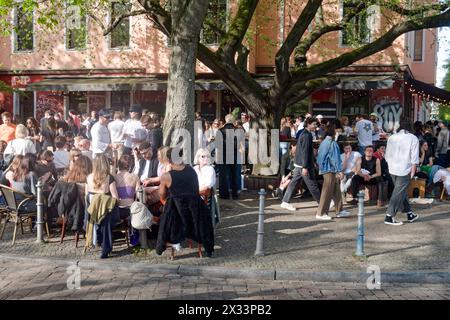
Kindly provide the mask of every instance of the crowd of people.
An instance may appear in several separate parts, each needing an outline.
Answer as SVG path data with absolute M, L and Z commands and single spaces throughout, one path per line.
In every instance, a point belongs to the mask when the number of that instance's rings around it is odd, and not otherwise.
M 448 158 L 449 144 L 448 122 L 444 121 L 428 122 L 425 125 L 417 121 L 412 131 L 406 124 L 402 124 L 395 133 L 389 134 L 384 131 L 376 113 L 372 113 L 367 117 L 361 114 L 356 116 L 354 124 L 350 127 L 348 116 L 338 119 L 326 120 L 320 115 L 314 117 L 310 114 L 297 117 L 294 121 L 291 116 L 281 119 L 280 141 L 281 164 L 280 171 L 281 181 L 279 187 L 272 194 L 281 200 L 281 208 L 293 211 L 297 210 L 290 202 L 297 189 L 305 189 L 318 204 L 316 219 L 332 220 L 328 213 L 331 207 L 335 207 L 336 217 L 345 217 L 351 214 L 343 208 L 343 202 L 347 197 L 348 192 L 353 198 L 348 204 L 357 204 L 359 191 L 364 187 L 369 188 L 370 201 L 375 201 L 379 207 L 383 207 L 389 201 L 385 223 L 392 225 L 401 225 L 399 221 L 395 220 L 395 214 L 400 210 L 407 214 L 409 222 L 418 219 L 408 204 L 407 191 L 410 179 L 425 179 L 428 196 L 432 196 L 437 183 L 441 183 L 450 195 L 450 170 Z
M 212 255 L 214 243 L 214 227 L 220 217 L 215 189 L 217 176 L 219 187 L 218 198 L 238 200 L 245 164 L 236 160 L 238 156 L 248 152 L 247 139 L 240 146 L 236 138 L 231 143 L 234 154 L 233 161 L 226 161 L 227 131 L 242 131 L 244 135 L 250 131 L 250 119 L 245 112 L 237 121 L 232 114 L 225 115 L 224 121 L 216 119 L 210 123 L 197 114 L 195 118 L 203 124 L 198 139 L 200 148 L 196 152 L 193 166 L 173 161 L 174 149 L 163 145 L 162 117 L 155 113 L 147 112 L 138 105 L 132 105 L 127 120 L 122 112 L 105 109 L 81 115 L 71 109 L 66 120 L 61 114 L 47 110 L 39 123 L 32 117 L 23 124 L 14 124 L 8 111 L 1 114 L 0 137 L 0 183 L 28 195 L 36 195 L 36 185 L 39 180 L 43 182 L 49 222 L 67 218 L 74 232 L 94 230 L 86 243 L 102 244 L 102 258 L 108 257 L 112 250 L 112 231 L 117 224 L 129 221 L 139 188 L 143 188 L 144 202 L 157 226 L 157 251 L 160 255 L 169 244 L 178 250 L 183 239 L 192 239 L 202 244 L 208 256 Z M 396 133 L 389 136 L 383 129 L 376 114 L 358 115 L 352 127 L 347 117 L 327 120 L 321 115 L 306 114 L 295 118 L 287 117 L 281 119 L 280 134 L 280 184 L 273 194 L 281 199 L 281 208 L 293 211 L 297 209 L 290 203 L 297 189 L 307 189 L 318 205 L 316 219 L 330 220 L 329 210 L 334 206 L 337 218 L 351 215 L 344 207 L 347 193 L 351 194 L 355 204 L 360 188 L 367 187 L 373 191 L 374 199 L 380 207 L 389 201 L 385 223 L 393 225 L 402 224 L 394 218 L 398 211 L 406 212 L 409 222 L 419 217 L 411 211 L 405 191 L 411 178 L 419 177 L 427 180 L 430 192 L 434 184 L 442 182 L 450 194 L 450 170 L 447 157 L 449 140 L 448 124 L 444 122 L 422 124 L 417 122 L 412 130 L 402 126 Z M 219 132 L 221 136 L 223 162 L 215 162 L 217 155 L 210 152 Z M 139 233 L 131 227 L 132 244 L 138 244 Z M 24 210 L 32 212 L 36 210 L 36 201 L 29 201 Z

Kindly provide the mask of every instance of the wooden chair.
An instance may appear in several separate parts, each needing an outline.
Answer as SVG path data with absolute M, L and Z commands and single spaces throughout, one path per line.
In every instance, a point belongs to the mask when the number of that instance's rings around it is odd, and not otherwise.
M 441 185 L 442 191 L 441 190 L 440 200 L 443 201 L 444 201 L 446 195 L 446 193 L 448 197 L 448 192 L 447 194 L 445 186 L 442 182 L 442 187 Z
M 121 219 L 121 222 L 113 228 L 112 232 L 113 234 L 119 232 L 123 234 L 124 234 L 125 239 L 127 246 L 127 248 L 130 248 L 129 231 L 130 227 L 127 219 Z
M 65 214 L 62 214 L 61 219 L 62 217 L 61 235 L 60 243 L 63 243 L 67 226 L 66 224 L 67 222 L 67 218 Z M 75 247 L 78 248 L 79 239 L 80 235 L 79 231 L 75 232 Z
M 426 186 L 426 180 L 422 179 L 413 179 L 412 181 L 411 179 L 408 189 L 408 196 L 409 198 L 413 198 L 414 196 L 414 190 L 417 189 L 419 190 L 419 197 L 424 198 L 425 198 Z
M 11 219 L 15 224 L 14 232 L 13 234 L 12 245 L 14 245 L 16 237 L 17 229 L 18 225 L 20 224 L 22 234 L 24 234 L 23 227 L 23 222 L 30 220 L 33 216 L 37 217 L 37 211 L 29 212 L 23 211 L 24 205 L 30 201 L 36 198 L 33 196 L 27 195 L 11 188 L 7 186 L 0 185 L 0 189 L 4 199 L 6 203 L 7 212 L 7 216 L 0 235 L 0 241 L 3 237 L 4 233 L 7 224 Z M 50 237 L 48 224 L 49 223 L 45 222 L 47 236 Z M 45 212 L 43 217 L 46 221 L 46 217 Z M 18 198 L 23 198 L 19 201 Z

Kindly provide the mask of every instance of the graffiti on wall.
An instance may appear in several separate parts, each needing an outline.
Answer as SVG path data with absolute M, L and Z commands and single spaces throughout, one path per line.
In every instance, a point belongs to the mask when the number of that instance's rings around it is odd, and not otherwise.
M 38 92 L 37 96 L 36 105 L 36 117 L 38 120 L 44 116 L 44 112 L 48 109 L 57 112 L 64 113 L 64 99 L 61 93 L 55 92 Z
M 395 130 L 400 126 L 400 122 L 403 110 L 403 108 L 400 103 L 398 97 L 384 97 L 376 102 L 373 108 L 373 112 L 377 114 L 382 125 L 383 130 L 387 132 L 391 132 Z

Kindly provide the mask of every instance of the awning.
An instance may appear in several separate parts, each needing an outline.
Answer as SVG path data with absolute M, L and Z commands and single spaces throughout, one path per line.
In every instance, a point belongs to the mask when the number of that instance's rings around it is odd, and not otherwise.
M 335 87 L 343 90 L 360 90 L 381 89 L 391 89 L 393 85 L 394 81 L 391 76 L 385 75 L 387 76 L 373 76 L 367 75 L 369 76 L 341 76 L 341 82 Z
M 411 76 L 407 75 L 405 78 L 405 84 L 411 93 L 421 95 L 425 99 L 431 100 L 440 103 L 446 104 L 450 104 L 450 92 L 446 90 L 439 88 L 435 86 L 412 78 Z
M 32 91 L 63 91 L 67 92 L 82 91 L 167 91 L 167 80 L 151 78 L 135 78 L 131 77 L 109 78 L 91 78 L 48 78 L 38 82 L 32 83 L 27 86 L 27 90 Z M 197 79 L 195 82 L 195 90 L 202 91 L 217 90 L 219 91 L 229 89 L 224 82 L 220 80 L 210 79 Z M 256 79 L 264 88 L 269 88 L 271 84 L 271 81 L 267 79 Z

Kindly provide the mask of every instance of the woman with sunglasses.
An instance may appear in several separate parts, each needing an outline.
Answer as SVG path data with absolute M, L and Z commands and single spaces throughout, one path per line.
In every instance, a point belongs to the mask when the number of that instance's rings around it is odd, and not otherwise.
M 40 152 L 40 138 L 41 140 L 40 134 L 40 130 L 39 125 L 36 119 L 29 117 L 26 121 L 26 125 L 28 132 L 28 139 L 30 139 L 34 144 L 37 152 Z

